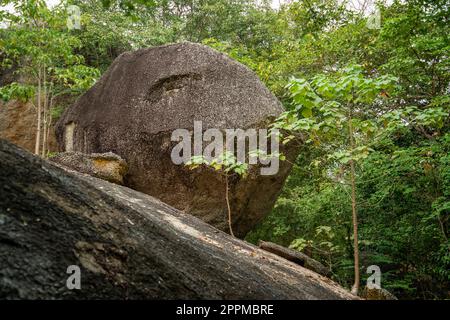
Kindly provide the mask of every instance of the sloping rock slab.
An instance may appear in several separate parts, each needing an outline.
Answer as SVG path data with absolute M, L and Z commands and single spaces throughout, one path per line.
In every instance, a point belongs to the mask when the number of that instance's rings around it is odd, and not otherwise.
M 219 231 L 191 215 L 187 215 L 145 194 L 83 174 L 63 170 L 1 139 L 0 141 L 0 299 L 238 299 L 351 299 L 355 297 L 331 281 L 297 265 Z M 65 272 L 70 264 L 81 267 L 81 290 L 67 290 L 66 282 L 69 275 Z

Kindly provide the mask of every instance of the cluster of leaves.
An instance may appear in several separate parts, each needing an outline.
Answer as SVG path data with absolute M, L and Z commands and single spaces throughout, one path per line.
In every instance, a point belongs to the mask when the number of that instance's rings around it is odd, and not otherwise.
M 332 75 L 316 75 L 309 82 L 305 79 L 292 79 L 287 86 L 294 105 L 292 109 L 282 114 L 273 125 L 273 127 L 290 134 L 282 140 L 283 144 L 289 142 L 296 132 L 304 133 L 302 137 L 302 142 L 311 143 L 317 146 L 323 143 L 328 155 L 328 160 L 336 160 L 342 164 L 348 164 L 351 160 L 358 161 L 367 157 L 375 135 L 379 130 L 377 122 L 367 117 L 367 112 L 363 109 L 367 106 L 372 106 L 376 103 L 381 106 L 383 105 L 383 93 L 392 91 L 396 78 L 388 75 L 380 76 L 376 78 L 365 77 L 360 65 L 352 65 Z M 347 124 L 350 120 L 353 132 L 352 138 L 355 142 L 355 146 L 350 151 L 348 144 L 349 138 Z
M 48 8 L 44 0 L 31 0 L 27 1 L 9 0 L 5 4 L 12 4 L 14 12 L 4 12 L 3 21 L 8 26 L 3 32 L 0 41 L 0 52 L 4 57 L 0 63 L 0 68 L 6 69 L 11 68 L 23 78 L 21 86 L 14 83 L 2 88 L 2 92 L 10 92 L 10 95 L 3 94 L 4 100 L 19 98 L 23 100 L 31 99 L 33 91 L 31 86 L 37 87 L 37 79 L 41 79 L 43 85 L 50 87 L 57 94 L 62 91 L 76 94 L 84 91 L 93 85 L 100 74 L 98 70 L 85 64 L 84 57 L 76 52 L 82 45 L 80 39 L 72 34 L 66 25 L 68 15 L 64 6 L 57 7 L 52 10 Z M 46 77 L 44 82 L 44 73 Z

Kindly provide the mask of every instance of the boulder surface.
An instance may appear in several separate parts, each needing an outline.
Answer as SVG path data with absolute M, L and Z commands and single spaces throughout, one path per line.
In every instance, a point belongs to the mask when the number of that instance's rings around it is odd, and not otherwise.
M 73 170 L 83 173 L 114 183 L 123 184 L 123 177 L 127 171 L 127 163 L 119 156 L 110 152 L 101 154 L 93 153 L 95 154 L 86 154 L 78 152 L 62 152 L 64 153 L 59 153 L 54 156 L 49 158 L 49 161 L 53 162 Z
M 222 230 L 227 230 L 227 207 L 224 194 L 225 186 L 222 176 L 207 170 L 191 171 L 183 165 L 173 164 L 171 157 L 172 148 L 178 143 L 171 141 L 172 132 L 177 129 L 193 130 L 195 121 L 201 121 L 203 131 L 212 128 L 221 130 L 232 129 L 266 128 L 270 122 L 284 110 L 280 103 L 251 70 L 221 53 L 206 46 L 192 43 L 182 43 L 139 50 L 122 54 L 112 64 L 100 80 L 73 105 L 67 109 L 57 124 L 56 132 L 61 151 L 75 151 L 87 153 L 99 153 L 112 152 L 121 156 L 128 163 L 129 169 L 124 181 L 126 186 L 153 196 L 183 211 L 194 215 Z M 261 176 L 255 172 L 246 179 L 233 178 L 230 182 L 230 196 L 233 230 L 237 236 L 242 237 L 263 217 L 270 211 L 282 187 L 291 167 L 288 162 L 281 162 L 277 175 Z M 286 150 L 289 160 L 295 157 L 294 150 Z
M 80 173 L 60 168 L 25 151 L 4 140 L 0 140 L 0 243 L 0 299 L 358 299 L 333 282 L 313 272 L 220 231 L 191 215 L 185 214 L 148 195 Z M 75 266 L 80 268 L 80 289 L 70 290 L 67 284 Z

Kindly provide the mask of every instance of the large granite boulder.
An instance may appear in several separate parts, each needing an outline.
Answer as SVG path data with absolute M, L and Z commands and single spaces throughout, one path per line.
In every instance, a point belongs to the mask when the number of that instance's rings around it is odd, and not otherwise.
M 79 152 L 63 152 L 49 158 L 50 161 L 67 168 L 99 178 L 117 184 L 123 184 L 123 177 L 127 171 L 127 164 L 121 157 L 111 152 L 99 154 L 95 153 L 91 154 L 87 154 Z
M 202 44 L 182 43 L 124 53 L 117 58 L 100 80 L 73 105 L 67 109 L 57 124 L 56 132 L 61 151 L 77 151 L 87 153 L 99 153 L 112 152 L 121 156 L 128 163 L 129 169 L 124 182 L 126 186 L 153 196 L 183 211 L 194 215 L 222 230 L 227 230 L 227 210 L 224 181 L 221 176 L 208 170 L 190 171 L 185 165 L 175 165 L 171 159 L 172 148 L 179 142 L 171 141 L 172 132 L 177 129 L 193 130 L 195 121 L 202 121 L 202 131 L 215 127 L 219 130 L 230 129 L 266 128 L 270 122 L 283 111 L 281 104 L 250 69 L 222 54 Z M 282 162 L 276 175 L 261 176 L 255 165 L 247 178 L 231 177 L 229 185 L 233 230 L 241 238 L 264 216 L 270 211 L 290 170 L 289 162 Z M 287 150 L 288 157 L 295 158 L 295 150 Z

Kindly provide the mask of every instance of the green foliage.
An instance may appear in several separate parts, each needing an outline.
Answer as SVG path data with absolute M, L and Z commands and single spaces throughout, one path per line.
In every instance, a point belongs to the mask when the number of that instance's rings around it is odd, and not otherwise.
M 130 11 L 128 6 L 121 6 L 116 4 L 112 1 L 106 7 L 99 1 L 76 0 L 71 2 L 80 7 L 81 15 L 81 29 L 72 31 L 81 41 L 81 45 L 78 52 L 90 66 L 94 66 L 103 71 L 108 67 L 117 56 L 126 51 L 178 41 L 182 23 L 174 20 L 166 22 L 155 18 L 156 12 L 156 7 L 142 3 L 134 3 L 134 9 Z
M 201 166 L 205 166 L 213 169 L 218 172 L 221 172 L 227 175 L 234 173 L 244 178 L 247 176 L 248 170 L 248 164 L 239 162 L 234 154 L 228 151 L 225 151 L 219 155 L 215 158 L 208 161 L 203 155 L 193 156 L 191 158 L 185 165 L 189 167 L 192 170 L 197 168 Z
M 83 92 L 90 88 L 96 81 L 99 77 L 101 73 L 97 69 L 82 65 L 74 65 L 63 68 L 54 68 L 55 77 L 57 81 L 67 88 L 74 92 Z
M 14 82 L 2 87 L 0 87 L 0 99 L 4 101 L 5 102 L 12 100 L 10 99 L 15 99 L 20 101 L 25 102 L 29 100 L 33 97 L 34 97 L 35 92 L 35 88 L 32 86 Z
M 449 119 L 450 103 L 449 86 L 450 80 L 448 0 L 393 1 L 390 6 L 380 1 L 381 29 L 369 29 L 364 14 L 350 10 L 342 1 L 332 0 L 291 1 L 277 10 L 271 9 L 268 1 L 189 0 L 73 0 L 49 10 L 42 0 L 3 0 L 16 6 L 16 13 L 0 12 L 0 77 L 9 67 L 21 74 L 21 80 L 0 87 L 0 98 L 30 100 L 37 91 L 36 79 L 45 68 L 47 88 L 52 88 L 55 95 L 70 93 L 76 96 L 88 88 L 119 54 L 125 51 L 185 40 L 203 43 L 225 53 L 251 68 L 282 102 L 286 109 L 272 128 L 281 129 L 280 141 L 285 144 L 301 142 L 300 154 L 272 213 L 246 237 L 249 241 L 268 240 L 306 252 L 329 267 L 335 280 L 346 286 L 351 286 L 353 274 L 353 247 L 348 169 L 351 160 L 356 164 L 356 184 L 360 234 L 361 274 L 365 275 L 365 267 L 374 264 L 381 266 L 383 286 L 401 298 L 448 298 L 450 278 L 449 216 L 450 212 L 450 155 Z M 207 167 L 224 174 L 246 175 L 248 168 L 230 155 L 223 154 L 219 160 L 207 161 L 202 157 L 193 157 L 188 165 L 192 168 Z M 65 5 L 70 3 L 81 7 L 81 30 L 67 30 Z M 58 102 L 49 112 L 53 118 L 62 112 L 64 105 Z M 255 149 L 252 156 L 268 156 Z M 348 124 L 352 124 L 353 134 L 349 135 Z M 350 148 L 350 137 L 354 138 L 354 146 Z

